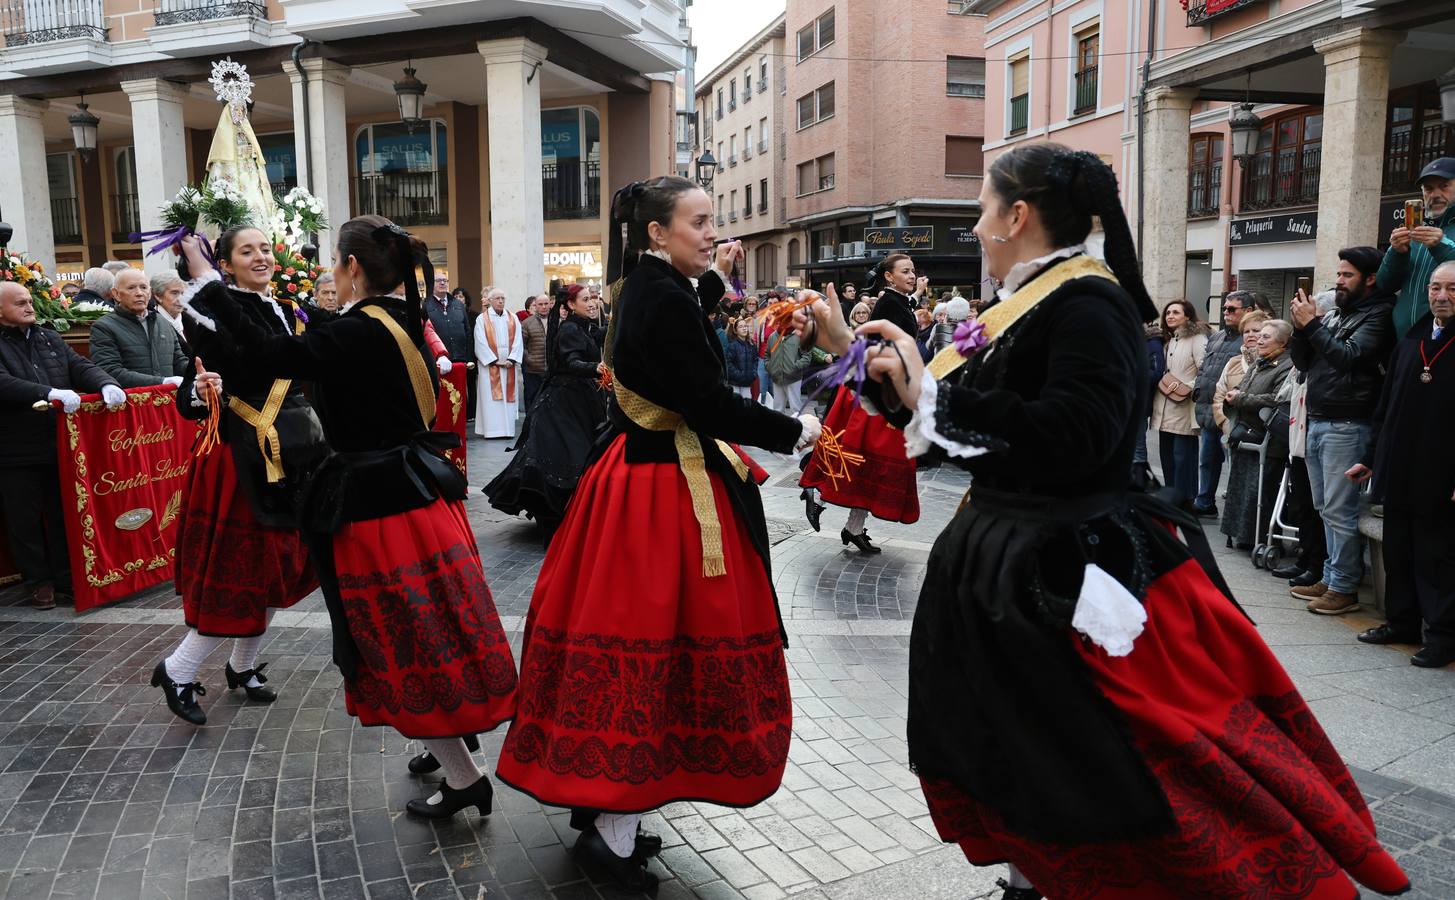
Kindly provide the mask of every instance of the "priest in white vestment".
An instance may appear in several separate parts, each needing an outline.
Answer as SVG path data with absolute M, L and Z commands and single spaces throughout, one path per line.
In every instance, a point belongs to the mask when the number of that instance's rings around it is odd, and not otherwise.
M 476 321 L 474 333 L 475 352 L 478 364 L 477 411 L 475 422 L 476 433 L 484 438 L 515 437 L 519 402 L 523 389 L 521 364 L 523 359 L 523 338 L 519 320 L 514 314 L 505 310 L 504 291 L 494 290 L 488 295 L 486 308 Z

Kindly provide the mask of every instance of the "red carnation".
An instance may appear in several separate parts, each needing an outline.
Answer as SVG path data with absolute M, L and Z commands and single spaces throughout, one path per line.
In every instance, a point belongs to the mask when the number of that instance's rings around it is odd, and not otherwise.
M 281 272 L 283 267 L 279 264 L 275 264 L 274 271 L 277 272 Z
M 275 251 L 280 253 L 285 251 L 285 245 L 282 243 L 276 243 L 275 246 Z
M 296 293 L 298 289 L 297 283 L 289 283 L 287 286 L 289 293 Z
M 286 274 L 291 276 L 295 274 L 296 270 L 290 266 L 284 270 Z

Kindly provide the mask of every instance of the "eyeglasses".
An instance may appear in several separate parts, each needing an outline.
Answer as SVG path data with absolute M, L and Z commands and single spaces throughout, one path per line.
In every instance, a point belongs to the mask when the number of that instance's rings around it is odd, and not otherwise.
M 1230 305 L 1222 307 L 1223 312 L 1237 312 L 1242 311 L 1243 307 Z

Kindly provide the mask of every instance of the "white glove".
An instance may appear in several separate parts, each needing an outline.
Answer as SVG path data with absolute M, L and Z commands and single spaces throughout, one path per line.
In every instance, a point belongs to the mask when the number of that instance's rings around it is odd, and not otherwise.
M 162 385 L 167 386 L 180 387 L 184 380 L 182 376 L 169 376 L 162 379 Z
M 79 409 L 81 401 L 79 394 L 74 391 L 63 389 L 53 389 L 49 391 L 47 399 L 53 402 L 59 401 L 65 413 L 74 413 Z
M 100 394 L 105 404 L 109 407 L 114 407 L 126 404 L 126 393 L 121 387 L 115 384 L 109 384 L 102 387 Z
M 442 375 L 448 375 L 451 371 L 453 367 L 453 362 L 447 357 L 438 357 L 436 361 L 439 373 Z
M 818 417 L 808 414 L 797 416 L 802 425 L 802 431 L 796 449 L 813 446 L 818 440 L 822 432 L 822 427 Z

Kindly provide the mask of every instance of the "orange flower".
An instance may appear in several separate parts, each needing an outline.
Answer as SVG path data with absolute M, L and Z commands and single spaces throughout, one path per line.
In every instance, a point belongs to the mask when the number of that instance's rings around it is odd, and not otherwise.
M 295 267 L 289 266 L 284 270 L 286 274 L 291 276 L 296 273 Z
M 282 242 L 275 244 L 275 252 L 281 253 L 285 251 L 285 246 Z

